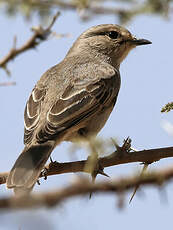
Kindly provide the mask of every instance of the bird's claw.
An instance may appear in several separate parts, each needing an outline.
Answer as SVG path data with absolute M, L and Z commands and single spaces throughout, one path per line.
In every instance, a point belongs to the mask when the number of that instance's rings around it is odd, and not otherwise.
M 48 170 L 46 167 L 42 170 L 41 175 L 43 178 L 44 176 L 44 180 L 47 180 L 47 176 Z
M 91 167 L 91 171 L 92 181 L 94 182 L 95 179 L 98 174 L 108 177 L 111 177 L 109 175 L 104 172 L 104 167 L 101 167 L 103 166 L 99 163 L 99 159 L 96 159 L 95 162 L 93 162 L 91 161 L 91 164 L 94 163 L 94 166 Z M 89 162 L 90 164 L 90 157 L 91 159 L 90 155 L 87 160 L 87 162 Z

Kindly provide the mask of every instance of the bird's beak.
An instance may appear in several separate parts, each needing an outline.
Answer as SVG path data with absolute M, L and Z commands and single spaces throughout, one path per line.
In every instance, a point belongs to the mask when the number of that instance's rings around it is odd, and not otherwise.
M 136 46 L 145 45 L 152 44 L 152 42 L 148 40 L 144 39 L 138 39 L 134 38 L 131 40 L 129 40 L 130 43 Z

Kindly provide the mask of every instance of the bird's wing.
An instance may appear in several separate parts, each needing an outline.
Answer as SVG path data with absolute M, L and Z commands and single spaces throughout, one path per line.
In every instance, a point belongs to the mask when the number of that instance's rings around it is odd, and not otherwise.
M 44 100 L 45 95 L 46 93 L 46 89 L 43 87 L 34 86 L 36 87 L 33 89 L 28 101 L 27 102 L 24 113 L 24 128 L 25 126 L 24 135 L 24 143 L 26 144 L 30 143 L 31 139 L 32 139 L 33 133 L 38 124 L 40 119 L 42 103 Z
M 119 75 L 117 72 L 117 76 L 112 76 L 106 79 L 85 80 L 85 79 L 76 81 L 68 85 L 64 90 L 63 94 L 55 100 L 48 111 L 46 115 L 46 120 L 44 124 L 40 127 L 39 131 L 36 136 L 38 142 L 44 142 L 48 140 L 52 140 L 56 138 L 61 132 L 78 124 L 93 114 L 101 107 L 105 106 L 109 101 L 116 100 L 117 95 L 120 87 Z M 25 143 L 29 143 L 32 138 L 31 136 L 33 131 L 39 122 L 41 114 L 41 106 L 46 106 L 42 103 L 45 93 L 45 89 L 39 89 L 36 87 L 33 91 L 28 101 L 25 111 L 25 138 L 24 136 Z

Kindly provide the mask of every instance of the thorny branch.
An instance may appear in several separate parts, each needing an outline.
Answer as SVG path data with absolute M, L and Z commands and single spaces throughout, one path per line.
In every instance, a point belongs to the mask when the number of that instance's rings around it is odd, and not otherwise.
M 110 181 L 102 182 L 94 184 L 85 178 L 79 179 L 67 186 L 58 190 L 51 192 L 35 194 L 25 197 L 20 197 L 0 198 L 0 209 L 15 209 L 39 207 L 44 207 L 42 206 L 51 207 L 57 205 L 61 202 L 66 200 L 75 196 L 87 195 L 93 193 L 116 193 L 121 200 L 120 194 L 143 185 L 150 185 L 159 186 L 173 178 L 173 167 L 165 169 L 159 170 L 139 175 L 124 178 L 120 178 L 116 180 Z M 141 162 L 147 164 L 157 161 L 164 158 L 173 157 L 173 147 L 146 150 L 140 151 L 130 152 L 131 148 L 131 141 L 128 137 L 124 143 L 122 147 L 118 146 L 115 141 L 114 143 L 117 150 L 108 156 L 98 158 L 98 168 L 96 173 L 106 175 L 104 172 L 104 168 L 116 165 L 134 162 Z M 51 162 L 46 166 L 46 175 L 43 171 L 40 176 L 41 177 L 65 173 L 76 172 L 83 172 L 92 173 L 87 170 L 86 163 L 88 162 L 85 160 L 82 161 L 70 162 L 65 163 Z M 6 179 L 8 175 L 8 172 L 0 174 L 0 184 L 6 183 Z
M 106 0 L 100 0 L 102 1 L 96 0 L 67 0 L 69 1 L 63 0 L 29 0 L 25 1 L 17 0 L 10 1 L 0 0 L 0 2 L 4 4 L 9 12 L 16 12 L 21 11 L 28 19 L 32 14 L 33 12 L 37 11 L 41 17 L 50 16 L 53 9 L 58 8 L 64 10 L 71 10 L 76 11 L 82 20 L 88 20 L 97 15 L 102 15 L 104 14 L 117 16 L 117 17 L 121 23 L 125 23 L 129 21 L 134 17 L 138 15 L 145 14 L 155 14 L 164 17 L 168 18 L 172 10 L 172 0 L 151 0 L 135 1 L 123 0 L 109 1 L 110 6 L 106 6 Z
M 15 36 L 14 39 L 13 46 L 7 55 L 0 60 L 0 67 L 4 69 L 7 73 L 8 74 L 10 74 L 9 70 L 7 68 L 7 63 L 15 58 L 20 54 L 30 49 L 34 48 L 40 44 L 42 42 L 48 39 L 49 35 L 52 33 L 51 30 L 51 29 L 55 22 L 57 18 L 60 14 L 58 11 L 55 16 L 53 18 L 49 26 L 46 28 L 45 29 L 41 26 L 35 27 L 32 28 L 33 34 L 21 47 L 17 48 L 16 47 L 17 38 Z
M 31 196 L 16 198 L 17 197 L 3 198 L 0 199 L 0 209 L 22 209 L 38 207 L 53 207 L 57 205 L 61 202 L 73 197 L 78 196 L 88 195 L 90 193 L 110 193 L 119 195 L 134 188 L 142 185 L 145 186 L 157 186 L 160 188 L 163 183 L 173 178 L 173 168 L 168 168 L 166 169 L 158 170 L 151 173 L 147 173 L 146 175 L 142 177 L 138 175 L 136 176 L 123 178 L 112 181 L 101 182 L 94 184 L 85 179 L 80 179 L 65 187 L 52 192 L 42 193 L 37 194 L 37 193 L 30 195 Z
M 104 176 L 104 168 L 116 165 L 124 164 L 129 163 L 140 162 L 148 164 L 159 160 L 164 158 L 173 157 L 173 147 L 154 149 L 145 150 L 132 152 L 127 151 L 127 149 L 123 147 L 122 148 L 117 146 L 117 151 L 116 151 L 109 155 L 104 157 L 100 157 L 98 160 L 98 164 L 99 166 L 98 170 L 98 174 L 103 174 Z M 45 167 L 46 169 L 46 177 L 48 176 L 67 173 L 82 172 L 91 173 L 87 171 L 87 167 L 85 167 L 87 162 L 87 160 L 81 160 L 83 161 L 67 162 L 63 163 L 55 162 L 51 162 Z M 0 184 L 2 184 L 6 183 L 6 179 L 8 175 L 8 172 L 3 172 L 5 173 L 0 173 Z M 41 173 L 40 177 L 45 177 L 45 173 Z

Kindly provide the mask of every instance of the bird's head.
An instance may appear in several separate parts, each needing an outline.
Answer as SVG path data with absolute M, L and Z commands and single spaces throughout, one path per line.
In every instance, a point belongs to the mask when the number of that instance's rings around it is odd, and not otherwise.
M 131 50 L 137 46 L 150 44 L 152 43 L 148 40 L 144 39 L 138 39 L 129 32 L 128 30 L 121 26 L 112 24 L 101 24 L 103 25 L 99 25 L 92 27 L 81 34 L 74 44 L 70 50 L 69 54 L 76 52 L 74 53 L 87 54 L 93 54 L 97 56 L 101 55 L 109 57 L 111 60 L 113 65 L 117 66 L 121 65 L 120 64 L 128 54 L 130 50 Z

